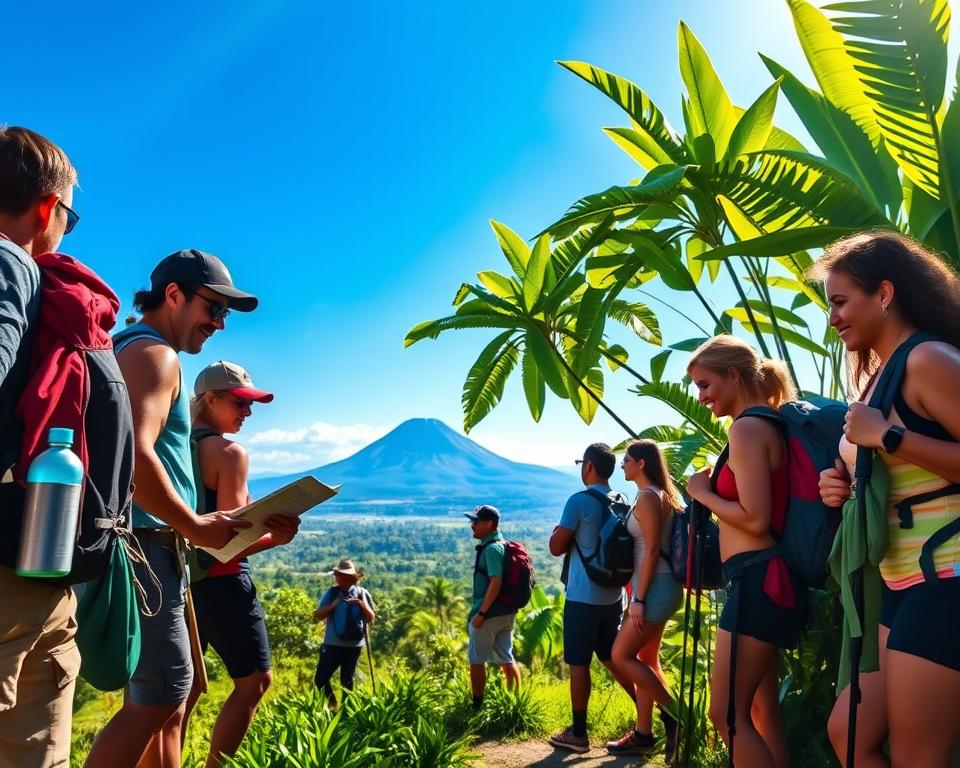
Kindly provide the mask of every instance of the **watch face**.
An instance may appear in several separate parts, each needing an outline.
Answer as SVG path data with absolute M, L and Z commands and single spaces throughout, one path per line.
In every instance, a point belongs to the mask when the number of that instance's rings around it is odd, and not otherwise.
M 899 447 L 902 441 L 904 433 L 904 428 L 897 426 L 893 426 L 884 433 L 882 440 L 884 451 L 888 453 L 894 453 Z

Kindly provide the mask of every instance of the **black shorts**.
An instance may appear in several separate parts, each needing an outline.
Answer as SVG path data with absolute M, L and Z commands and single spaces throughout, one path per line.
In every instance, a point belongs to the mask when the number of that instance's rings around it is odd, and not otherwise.
M 743 568 L 739 583 L 739 606 L 735 605 L 736 593 L 731 587 L 731 573 L 739 568 L 741 562 L 757 554 L 756 552 L 744 552 L 729 558 L 723 565 L 724 580 L 727 584 L 727 599 L 722 610 L 719 623 L 720 628 L 732 633 L 736 629 L 737 634 L 748 636 L 784 649 L 791 649 L 797 646 L 806 619 L 807 589 L 801 579 L 791 571 L 791 581 L 796 598 L 796 605 L 792 608 L 785 608 L 776 604 L 764 591 L 764 581 L 769 561 L 758 562 Z
M 919 657 L 960 672 L 960 577 L 939 580 L 935 583 L 923 583 L 901 590 L 893 590 L 885 586 L 882 597 L 880 623 L 890 629 L 887 648 Z
M 191 585 L 201 643 L 204 651 L 210 644 L 222 660 L 231 678 L 236 679 L 269 670 L 271 666 L 269 648 L 263 612 L 257 596 L 256 588 L 248 572 L 235 575 L 208 577 Z
M 602 663 L 610 661 L 613 644 L 620 627 L 622 612 L 622 605 L 619 601 L 609 605 L 595 605 L 579 602 L 567 601 L 564 606 L 563 620 L 564 662 L 572 666 L 589 666 L 594 652 Z

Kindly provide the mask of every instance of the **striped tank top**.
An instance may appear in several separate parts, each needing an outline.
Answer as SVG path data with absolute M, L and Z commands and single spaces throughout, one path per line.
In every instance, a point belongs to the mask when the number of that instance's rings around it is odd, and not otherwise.
M 960 516 L 960 495 L 946 496 L 913 506 L 913 528 L 903 528 L 896 505 L 906 498 L 942 488 L 949 483 L 944 478 L 893 455 L 879 452 L 890 474 L 889 504 L 887 518 L 890 543 L 886 554 L 880 565 L 881 575 L 889 588 L 899 590 L 925 582 L 919 562 L 923 545 L 937 530 Z M 934 565 L 940 578 L 960 577 L 960 537 L 953 537 L 934 552 Z M 843 437 L 840 443 L 840 454 L 847 466 L 849 474 L 853 477 L 856 458 L 856 448 Z

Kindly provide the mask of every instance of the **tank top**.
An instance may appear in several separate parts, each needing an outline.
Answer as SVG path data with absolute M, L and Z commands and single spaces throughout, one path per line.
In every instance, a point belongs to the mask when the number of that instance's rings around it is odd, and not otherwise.
M 250 573 L 248 558 L 239 556 L 223 564 L 205 552 L 205 561 L 210 563 L 206 571 L 206 578 L 237 575 L 243 573 Z M 205 513 L 217 511 L 217 490 L 208 488 L 202 481 L 202 477 L 198 471 L 196 476 L 198 489 L 202 486 L 204 497 L 204 508 Z M 218 433 L 206 432 L 201 435 L 194 431 L 194 441 L 199 444 L 201 440 Z
M 938 489 L 949 483 L 946 479 L 896 456 L 881 452 L 880 457 L 888 469 L 890 477 L 889 500 L 887 515 L 889 546 L 886 554 L 880 564 L 880 572 L 887 586 L 895 590 L 901 590 L 925 582 L 919 562 L 923 545 L 937 529 L 960 517 L 960 495 L 946 496 L 913 506 L 913 528 L 902 528 L 896 505 L 906 498 Z M 956 441 L 942 426 L 911 411 L 902 398 L 896 398 L 892 416 L 903 422 L 907 429 L 937 439 Z M 939 578 L 960 577 L 960 536 L 955 536 L 935 550 L 933 560 Z M 854 474 L 857 447 L 842 436 L 838 450 L 852 478 Z
M 154 449 L 177 495 L 192 511 L 197 509 L 197 492 L 194 484 L 190 444 L 190 418 L 188 390 L 181 367 L 179 394 L 171 406 L 166 422 L 154 444 Z M 170 346 L 157 330 L 141 322 L 127 327 L 113 337 L 115 352 L 119 353 L 132 342 L 141 339 L 152 339 Z M 148 528 L 169 527 L 166 523 L 153 515 L 135 501 L 133 505 L 133 528 Z
M 797 603 L 797 599 L 790 575 L 789 567 L 782 556 L 776 556 L 767 562 L 766 570 L 763 586 L 764 592 L 780 607 L 793 608 Z M 784 446 L 779 466 L 771 472 L 771 514 L 770 527 L 775 535 L 781 535 L 784 529 L 789 501 L 789 467 L 787 450 Z M 723 498 L 730 501 L 739 501 L 739 494 L 736 483 L 736 478 L 728 464 L 724 464 L 717 476 L 716 493 Z
M 631 509 L 626 526 L 634 541 L 634 573 L 631 580 L 633 594 L 637 593 L 640 567 L 643 562 L 647 549 L 642 527 Z M 654 553 L 657 558 L 657 564 L 655 575 L 663 574 L 672 575 L 669 563 L 660 554 L 660 550 L 667 551 L 669 547 L 672 512 L 662 521 L 657 552 Z M 651 491 L 660 500 L 660 488 L 651 485 L 640 490 L 634 502 L 634 508 L 643 491 Z

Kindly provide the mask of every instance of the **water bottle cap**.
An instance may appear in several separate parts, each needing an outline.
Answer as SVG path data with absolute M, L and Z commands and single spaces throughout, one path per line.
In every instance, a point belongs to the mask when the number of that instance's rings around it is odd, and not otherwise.
M 74 441 L 74 430 L 69 428 L 59 428 L 55 427 L 50 429 L 48 435 L 48 442 L 51 444 L 57 443 L 66 444 L 72 446 Z

